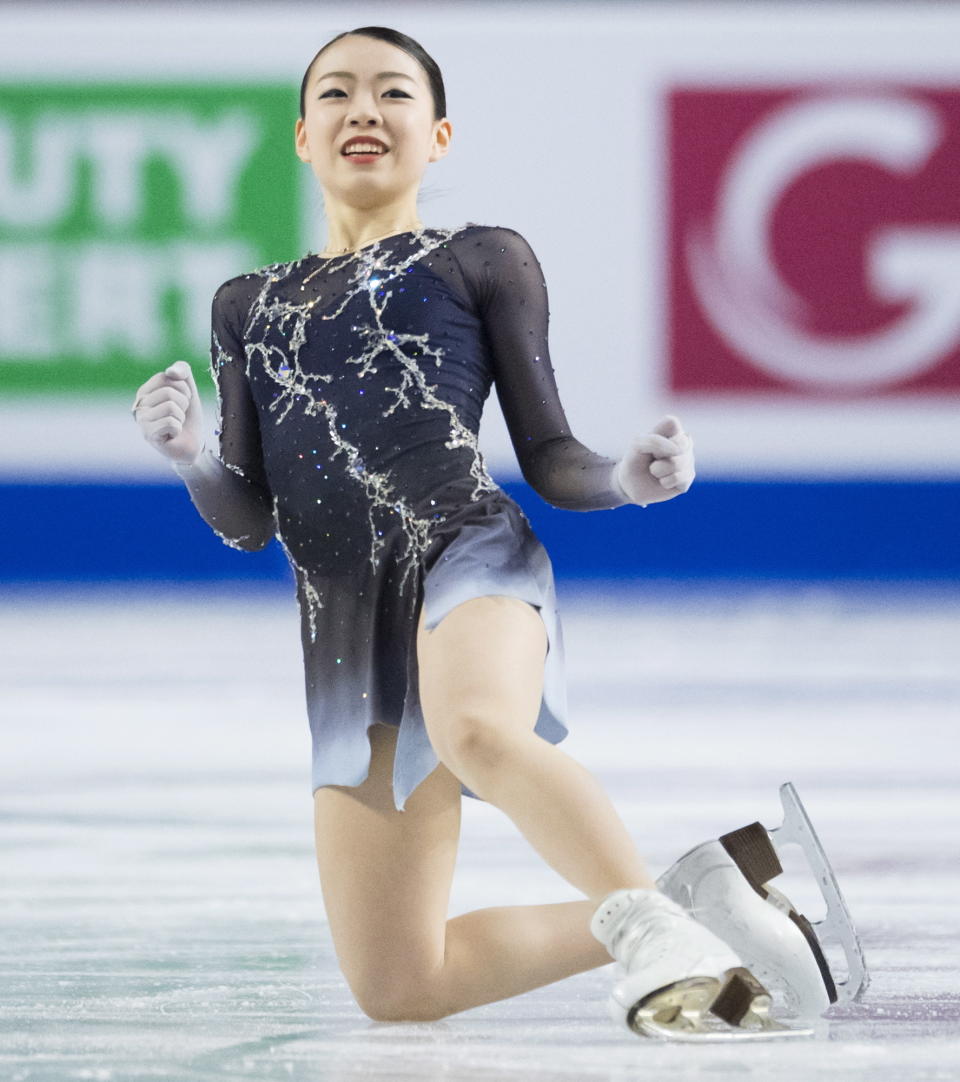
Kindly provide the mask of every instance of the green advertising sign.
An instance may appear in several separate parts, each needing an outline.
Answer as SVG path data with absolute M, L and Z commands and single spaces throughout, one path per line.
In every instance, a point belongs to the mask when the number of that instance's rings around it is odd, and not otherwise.
M 272 85 L 136 85 L 0 85 L 0 388 L 5 392 L 131 391 L 153 372 L 179 358 L 207 367 L 211 295 L 223 280 L 270 262 L 295 258 L 304 253 L 301 164 L 293 152 L 293 126 L 298 106 L 295 88 Z

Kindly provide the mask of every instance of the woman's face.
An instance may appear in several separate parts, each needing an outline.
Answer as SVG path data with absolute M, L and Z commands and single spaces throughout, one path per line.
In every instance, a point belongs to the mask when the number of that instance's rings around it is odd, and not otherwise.
M 427 164 L 446 155 L 453 126 L 445 119 L 433 121 L 434 104 L 425 72 L 413 57 L 389 43 L 361 35 L 347 35 L 328 48 L 313 63 L 306 85 L 304 118 L 297 120 L 295 138 L 297 155 L 310 164 L 324 191 L 352 204 L 371 206 L 396 200 L 412 188 L 417 189 Z M 372 159 L 345 156 L 344 145 L 359 135 L 367 135 L 384 144 L 388 151 Z

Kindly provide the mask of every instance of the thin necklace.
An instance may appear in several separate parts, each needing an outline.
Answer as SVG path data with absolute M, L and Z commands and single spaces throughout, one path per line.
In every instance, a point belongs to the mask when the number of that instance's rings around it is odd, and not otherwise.
M 350 254 L 350 250 L 346 248 L 334 251 L 325 250 L 317 254 L 321 257 L 334 257 L 339 255 Z M 391 231 L 386 234 L 366 240 L 356 249 L 351 251 L 356 251 L 377 241 L 396 234 L 396 231 Z M 419 219 L 416 223 L 416 229 L 423 229 L 423 224 Z M 406 230 L 405 232 L 409 232 L 412 230 Z

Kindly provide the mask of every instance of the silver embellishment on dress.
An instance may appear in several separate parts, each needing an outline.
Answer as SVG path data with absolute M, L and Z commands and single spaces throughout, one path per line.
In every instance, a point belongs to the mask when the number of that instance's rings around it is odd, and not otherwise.
M 303 596 L 306 603 L 311 642 L 316 642 L 317 633 L 316 622 L 316 611 L 324 606 L 319 593 L 316 588 L 310 580 L 308 572 L 296 560 L 278 530 L 275 535 L 281 546 L 303 592 Z M 274 516 L 277 521 L 277 498 L 274 496 Z
M 379 242 L 361 251 L 330 259 L 305 277 L 302 284 L 356 260 L 341 303 L 329 313 L 314 313 L 315 300 L 298 303 L 269 298 L 270 286 L 287 277 L 303 260 L 271 265 L 256 273 L 264 280 L 248 316 L 247 329 L 262 328 L 264 336 L 273 328 L 289 342 L 286 350 L 265 340 L 253 341 L 246 337 L 247 378 L 255 361 L 280 390 L 268 407 L 279 425 L 297 403 L 307 415 L 325 417 L 327 431 L 335 447 L 331 460 L 342 454 L 347 458 L 346 472 L 363 485 L 367 498 L 371 545 L 369 557 L 374 570 L 378 565 L 378 553 L 385 543 L 376 527 L 374 508 L 383 508 L 399 516 L 407 546 L 401 556 L 404 566 L 399 588 L 402 593 L 430 543 L 431 519 L 419 517 L 403 496 L 396 494 L 389 471 L 379 472 L 365 466 L 360 450 L 344 436 L 335 405 L 323 396 L 322 386 L 334 380 L 330 374 L 304 372 L 300 360 L 300 350 L 307 340 L 307 325 L 311 319 L 335 320 L 354 297 L 364 294 L 369 300 L 373 325 L 352 327 L 367 343 L 359 356 L 345 358 L 345 364 L 355 366 L 358 381 L 376 369 L 376 356 L 387 350 L 401 363 L 400 385 L 384 389 L 395 392 L 396 400 L 382 415 L 387 417 L 399 407 L 408 408 L 416 404 L 409 392 L 418 391 L 420 407 L 448 413 L 450 437 L 443 446 L 451 450 L 467 446 L 474 452 L 470 471 L 475 483 L 470 499 L 478 500 L 483 492 L 499 491 L 478 448 L 477 436 L 462 422 L 452 404 L 438 397 L 412 351 L 418 350 L 438 367 L 443 363 L 444 349 L 430 345 L 429 334 L 414 335 L 393 330 L 384 325 L 384 313 L 393 293 L 387 285 L 404 274 L 411 265 L 470 225 L 456 229 L 429 228 L 430 238 L 425 227 L 413 233 L 414 249 L 404 258 L 379 251 Z M 315 640 L 315 607 L 323 607 L 303 568 L 298 565 L 277 533 L 288 559 L 302 581 L 309 610 L 311 638 Z
M 223 404 L 216 372 L 220 368 L 231 361 L 231 357 L 223 348 L 215 331 L 212 335 L 212 342 L 213 348 L 211 352 L 210 371 L 214 378 L 215 396 L 215 431 L 218 437 L 222 429 L 222 416 Z M 235 538 L 228 536 L 218 529 L 214 523 L 208 522 L 215 535 L 226 545 L 240 551 L 248 551 L 240 542 L 246 540 L 252 535 L 242 534 Z M 247 476 L 245 471 L 239 466 L 233 463 L 227 462 L 217 455 L 218 459 L 224 467 L 230 470 L 246 480 Z

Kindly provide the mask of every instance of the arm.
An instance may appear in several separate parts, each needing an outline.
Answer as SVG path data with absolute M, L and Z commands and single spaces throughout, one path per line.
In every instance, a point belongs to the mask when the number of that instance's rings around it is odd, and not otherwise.
M 273 501 L 263 465 L 259 424 L 245 369 L 246 364 L 242 340 L 242 328 L 250 298 L 244 278 L 225 283 L 216 293 L 212 307 L 211 372 L 216 386 L 220 456 L 205 446 L 193 461 L 174 462 L 174 469 L 185 482 L 192 501 L 203 518 L 228 545 L 248 551 L 260 550 L 266 546 L 275 534 Z
M 571 434 L 559 396 L 548 348 L 548 296 L 540 264 L 524 237 L 511 229 L 496 228 L 484 248 L 495 253 L 480 275 L 483 318 L 492 351 L 494 378 L 498 397 L 523 476 L 545 501 L 559 508 L 583 511 L 618 507 L 632 502 L 615 479 L 616 461 L 592 451 Z

